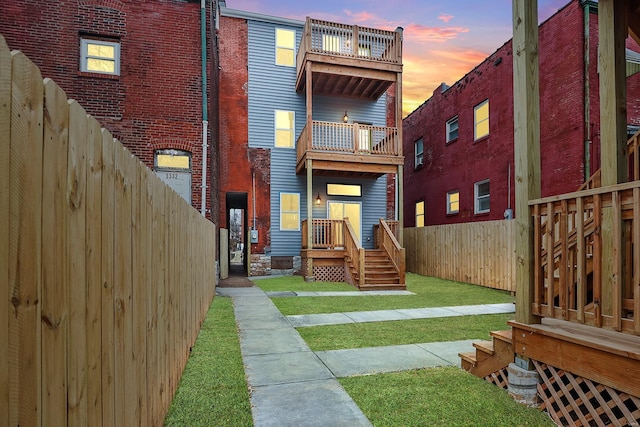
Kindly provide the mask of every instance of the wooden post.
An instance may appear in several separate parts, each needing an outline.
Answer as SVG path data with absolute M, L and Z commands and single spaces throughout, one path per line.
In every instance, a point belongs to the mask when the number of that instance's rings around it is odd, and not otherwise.
M 402 157 L 403 153 L 402 108 L 402 73 L 397 73 L 396 82 L 396 106 L 395 119 L 398 135 L 398 155 Z M 404 202 L 403 193 L 403 165 L 398 165 L 397 184 L 397 198 L 396 202 L 398 207 L 398 234 L 400 246 L 403 246 L 404 212 L 403 206 Z M 396 30 L 398 32 L 399 44 L 402 45 L 403 32 L 401 27 Z
M 533 219 L 529 212 L 528 200 L 540 198 L 540 148 L 539 137 L 540 133 L 539 92 L 538 28 L 537 0 L 513 0 L 514 101 L 514 134 L 516 214 L 516 321 L 529 324 L 538 323 L 539 319 L 532 314 L 532 305 L 534 294 L 534 252 Z
M 610 0 L 601 0 L 598 5 L 599 49 L 600 112 L 601 142 L 601 183 L 603 187 L 627 181 L 626 136 L 626 86 L 625 63 L 625 40 L 628 32 L 626 2 Z M 621 224 L 613 224 L 614 218 L 610 209 L 604 209 L 603 213 L 602 226 L 602 282 L 603 286 L 601 306 L 603 314 L 612 314 L 612 288 L 615 281 L 620 280 L 620 277 L 614 277 L 616 271 L 621 271 L 620 264 L 624 254 L 614 250 L 613 240 L 622 238 L 612 234 L 615 229 L 622 229 Z
M 313 248 L 313 164 L 312 160 L 307 158 L 306 162 L 307 178 L 307 251 L 311 251 Z M 305 67 L 306 73 L 306 121 L 308 141 L 307 142 L 307 150 L 312 147 L 313 130 L 312 117 L 313 92 L 312 83 L 312 63 L 308 60 Z M 313 267 L 313 257 L 307 257 L 307 274 L 306 278 L 309 282 L 314 280 Z

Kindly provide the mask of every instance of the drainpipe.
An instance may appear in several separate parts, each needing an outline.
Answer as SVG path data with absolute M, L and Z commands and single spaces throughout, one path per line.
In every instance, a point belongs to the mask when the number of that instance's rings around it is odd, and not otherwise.
M 590 114 L 590 76 L 589 72 L 590 66 L 590 31 L 589 27 L 590 23 L 590 4 L 588 0 L 583 3 L 584 23 L 584 50 L 583 54 L 584 58 L 584 122 L 585 129 L 584 152 L 584 180 L 585 182 L 589 180 L 591 175 L 590 168 L 590 155 L 591 137 Z
M 203 113 L 202 122 L 202 173 L 201 196 L 201 212 L 202 216 L 206 216 L 207 163 L 207 150 L 208 146 L 207 142 L 208 126 L 207 97 L 207 71 L 206 36 L 206 8 L 205 10 L 206 0 L 201 0 L 201 12 L 200 16 L 201 20 L 201 39 L 202 83 L 202 109 Z

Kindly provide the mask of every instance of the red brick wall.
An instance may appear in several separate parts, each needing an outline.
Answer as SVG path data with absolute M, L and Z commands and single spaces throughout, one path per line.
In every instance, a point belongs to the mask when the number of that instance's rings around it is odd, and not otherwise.
M 202 131 L 200 9 L 199 2 L 172 1 L 94 0 L 59 1 L 19 0 L 4 0 L 0 5 L 0 29 L 11 49 L 22 50 L 42 71 L 43 76 L 52 78 L 64 89 L 69 97 L 78 100 L 90 114 L 95 117 L 151 169 L 155 149 L 170 148 L 182 149 L 192 153 L 192 204 L 199 210 L 201 206 L 202 163 Z M 108 76 L 79 72 L 79 48 L 82 35 L 99 37 L 121 42 L 120 76 Z M 211 209 L 210 194 L 207 194 L 207 209 Z
M 220 20 L 220 78 L 219 82 L 220 124 L 220 210 L 221 224 L 226 224 L 226 193 L 231 192 L 248 193 L 248 210 L 249 226 L 253 226 L 253 176 L 255 176 L 256 189 L 255 200 L 256 226 L 259 231 L 259 243 L 252 245 L 252 253 L 263 253 L 265 245 L 270 245 L 269 231 L 270 227 L 270 150 L 248 148 L 248 58 L 247 54 L 248 38 L 247 20 L 222 16 Z
M 403 121 L 403 142 L 405 158 L 404 201 L 405 226 L 415 226 L 415 202 L 425 200 L 425 225 L 429 225 L 501 219 L 509 204 L 509 175 L 510 179 L 510 207 L 514 210 L 513 119 L 513 72 L 512 45 L 510 40 L 448 90 L 437 89 L 431 98 Z M 542 25 L 539 32 L 540 44 L 541 191 L 543 196 L 575 191 L 584 181 L 584 166 L 586 130 L 591 129 L 591 173 L 599 167 L 599 118 L 597 60 L 597 14 L 590 14 L 590 57 L 589 80 L 590 117 L 588 126 L 584 120 L 585 77 L 583 51 L 583 11 L 578 0 L 570 3 Z M 473 141 L 473 108 L 488 97 L 490 108 L 490 136 L 478 141 Z M 487 214 L 474 215 L 474 183 L 485 179 L 490 179 L 491 212 Z M 635 106 L 640 95 L 638 77 L 629 78 L 629 123 L 637 123 L 640 116 Z M 453 190 L 460 191 L 460 212 L 456 215 L 446 215 L 446 193 Z M 446 121 L 456 115 L 459 119 L 459 139 L 449 144 L 445 144 Z M 424 167 L 414 169 L 414 142 L 421 137 L 424 139 Z

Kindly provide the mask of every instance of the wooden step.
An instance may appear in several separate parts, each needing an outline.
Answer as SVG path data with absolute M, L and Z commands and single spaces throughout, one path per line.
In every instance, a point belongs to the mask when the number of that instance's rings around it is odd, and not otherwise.
M 395 283 L 378 283 L 370 284 L 372 283 L 367 283 L 359 288 L 362 291 L 369 291 L 392 290 L 406 290 L 406 285 Z
M 483 378 L 503 368 L 513 361 L 512 333 L 510 329 L 501 331 L 492 331 L 490 334 L 493 340 L 474 342 L 473 345 L 476 351 L 465 353 L 459 353 L 461 360 L 461 365 L 464 369 L 477 376 Z
M 476 350 L 476 359 L 479 361 L 485 360 L 491 357 L 495 354 L 494 349 L 493 341 L 479 341 L 473 343 L 473 346 Z

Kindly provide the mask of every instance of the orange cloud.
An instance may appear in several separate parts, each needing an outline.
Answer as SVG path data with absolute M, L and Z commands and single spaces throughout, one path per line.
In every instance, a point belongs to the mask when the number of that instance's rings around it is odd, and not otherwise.
M 460 34 L 469 32 L 469 28 L 455 27 L 442 28 L 438 27 L 429 27 L 418 24 L 410 24 L 405 27 L 404 32 L 406 38 L 416 42 L 444 42 L 455 38 Z
M 449 14 L 443 13 L 438 16 L 438 19 L 446 23 L 448 23 L 452 18 L 453 20 L 454 16 Z
M 378 22 L 381 20 L 374 14 L 364 11 L 355 13 L 350 10 L 344 10 L 345 15 L 346 15 L 353 19 L 353 22 L 358 24 L 367 23 L 367 25 L 371 25 L 371 23 Z

